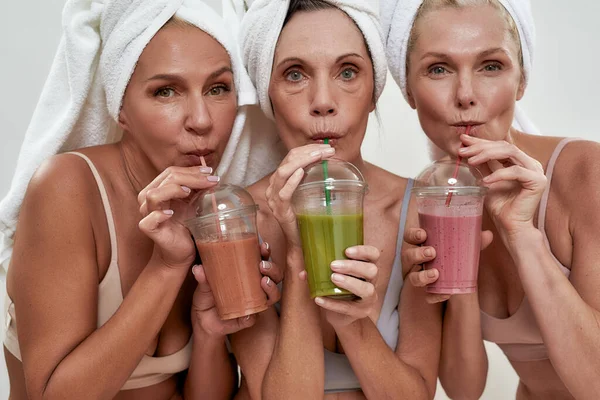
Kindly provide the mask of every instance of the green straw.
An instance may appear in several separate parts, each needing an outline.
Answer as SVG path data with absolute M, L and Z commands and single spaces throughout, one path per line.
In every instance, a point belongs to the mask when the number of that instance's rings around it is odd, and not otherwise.
M 327 185 L 328 185 L 327 181 L 329 177 L 328 170 L 328 161 L 324 160 L 323 159 L 322 164 L 323 173 L 325 184 L 325 196 L 326 200 L 327 214 L 330 215 L 331 213 L 331 198 L 330 189 L 328 189 Z M 329 144 L 329 140 L 330 139 L 326 138 L 324 140 L 324 144 Z

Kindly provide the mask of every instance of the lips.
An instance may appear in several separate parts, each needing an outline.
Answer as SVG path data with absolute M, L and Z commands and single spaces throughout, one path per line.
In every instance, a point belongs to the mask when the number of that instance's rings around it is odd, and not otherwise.
M 185 153 L 183 157 L 185 166 L 198 166 L 202 165 L 202 158 L 203 156 L 207 165 L 214 168 L 213 161 L 214 163 L 214 151 L 207 149 L 203 150 L 194 151 L 187 153 Z
M 456 130 L 458 135 L 462 134 L 466 134 L 466 130 L 469 125 L 471 127 L 470 134 L 474 136 L 476 136 L 476 134 L 479 129 L 479 127 L 483 125 L 483 123 L 474 121 L 472 122 L 462 122 L 458 124 L 454 124 L 452 125 Z

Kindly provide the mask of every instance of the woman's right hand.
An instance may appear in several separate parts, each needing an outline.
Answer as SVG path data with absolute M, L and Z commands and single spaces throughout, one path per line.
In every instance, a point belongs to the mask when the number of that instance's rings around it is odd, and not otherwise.
M 186 215 L 190 209 L 189 205 L 184 202 L 192 193 L 214 187 L 219 181 L 218 177 L 209 175 L 213 170 L 208 167 L 169 167 L 159 175 L 138 194 L 138 202 L 142 218 L 139 224 L 139 229 L 155 242 L 152 258 L 169 268 L 189 268 L 193 263 L 196 252 L 192 237 L 183 222 L 191 215 Z
M 222 320 L 218 314 L 213 293 L 207 281 L 205 272 L 203 266 L 197 265 L 192 268 L 192 272 L 198 284 L 193 296 L 192 309 L 192 314 L 191 316 L 194 329 L 198 329 L 202 332 L 210 337 L 217 338 L 221 338 L 253 326 L 256 321 L 256 314 L 228 320 Z M 280 300 L 281 295 L 277 285 L 283 280 L 283 272 L 279 266 L 269 261 L 271 254 L 269 246 L 263 242 L 260 247 L 262 260 L 260 264 L 260 271 L 263 276 L 260 283 L 263 290 L 267 296 L 267 305 L 271 306 Z
M 292 149 L 287 155 L 278 168 L 271 176 L 266 193 L 267 202 L 275 218 L 278 222 L 289 244 L 299 248 L 301 244 L 296 222 L 296 217 L 291 202 L 293 194 L 304 176 L 303 168 L 314 162 L 331 157 L 335 154 L 335 149 L 327 144 L 311 144 Z
M 403 249 L 401 256 L 403 265 L 410 265 L 411 268 L 407 278 L 414 287 L 424 287 L 435 282 L 439 277 L 439 271 L 435 269 L 424 270 L 421 265 L 436 258 L 436 253 L 434 248 L 430 246 L 420 246 L 427 240 L 427 234 L 425 230 L 418 228 L 408 228 L 404 234 L 404 241 L 413 246 Z M 446 301 L 452 296 L 448 294 L 439 294 L 427 293 L 426 297 L 426 301 L 431 304 Z M 493 235 L 491 231 L 482 231 L 481 250 L 483 250 L 489 246 L 493 239 Z

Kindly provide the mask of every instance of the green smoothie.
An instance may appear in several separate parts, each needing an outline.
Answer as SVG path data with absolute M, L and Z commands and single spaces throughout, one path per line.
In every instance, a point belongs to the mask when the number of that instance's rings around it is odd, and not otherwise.
M 339 288 L 332 283 L 330 265 L 332 261 L 346 259 L 345 250 L 349 247 L 363 244 L 363 215 L 314 215 L 298 214 L 297 219 L 301 237 L 305 266 L 307 271 L 311 297 L 324 296 L 333 296 L 339 298 L 354 298 L 353 294 L 346 290 Z

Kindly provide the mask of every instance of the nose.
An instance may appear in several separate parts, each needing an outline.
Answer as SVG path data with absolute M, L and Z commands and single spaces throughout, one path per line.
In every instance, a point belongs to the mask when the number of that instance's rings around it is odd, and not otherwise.
M 335 99 L 334 89 L 330 86 L 334 84 L 329 81 L 328 77 L 314 81 L 313 94 L 310 111 L 312 116 L 332 116 L 337 114 L 338 108 Z
M 200 135 L 205 134 L 210 131 L 213 125 L 211 114 L 204 97 L 201 93 L 197 94 L 190 94 L 187 103 L 187 110 L 184 125 L 186 131 Z
M 459 75 L 456 93 L 456 106 L 461 109 L 469 109 L 477 105 L 477 101 L 473 84 L 473 79 L 470 73 L 464 73 Z

